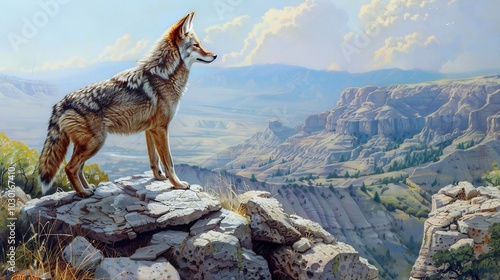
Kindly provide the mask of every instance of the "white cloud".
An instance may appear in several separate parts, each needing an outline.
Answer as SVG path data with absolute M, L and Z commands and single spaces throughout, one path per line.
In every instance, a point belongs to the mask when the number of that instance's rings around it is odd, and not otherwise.
M 141 58 L 144 54 L 148 46 L 149 40 L 147 39 L 142 39 L 135 42 L 129 34 L 126 34 L 116 40 L 114 44 L 106 47 L 104 49 L 98 56 L 97 61 L 112 61 L 135 60 Z
M 205 29 L 206 37 L 204 38 L 204 42 L 211 43 L 217 42 L 219 40 L 223 40 L 229 38 L 225 35 L 229 34 L 231 39 L 241 34 L 241 29 L 243 25 L 250 19 L 250 15 L 242 15 L 231 20 L 231 21 L 227 22 L 222 25 L 214 25 L 209 27 Z M 221 35 L 225 36 L 227 37 L 222 37 Z
M 223 56 L 222 61 L 227 65 L 245 65 L 270 63 L 291 64 L 320 69 L 325 69 L 336 62 L 339 56 L 336 46 L 341 39 L 347 18 L 346 14 L 335 6 L 332 1 L 324 0 L 306 0 L 298 5 L 285 7 L 281 9 L 270 9 L 263 16 L 261 21 L 253 26 L 244 41 L 244 46 L 238 51 L 234 51 Z
M 84 67 L 88 65 L 88 63 L 83 57 L 79 56 L 73 56 L 65 60 L 61 60 L 53 62 L 47 63 L 45 63 L 40 67 L 34 70 L 40 71 L 55 70 L 59 69 L 72 68 L 79 68 Z
M 205 34 L 203 41 L 206 48 L 218 54 L 220 57 L 232 52 L 237 49 L 242 48 L 244 40 L 252 28 L 252 24 L 248 22 L 252 18 L 248 15 L 242 15 L 231 20 L 221 25 L 215 25 L 208 27 L 204 30 Z M 220 59 L 216 60 L 216 64 L 220 63 Z
M 72 68 L 80 68 L 101 62 L 112 61 L 119 61 L 134 60 L 142 58 L 145 54 L 149 45 L 148 44 L 149 40 L 145 39 L 134 41 L 130 35 L 126 34 L 116 40 L 114 44 L 106 46 L 95 58 L 88 58 L 78 55 L 74 55 L 66 59 L 49 62 L 45 62 L 40 66 L 35 67 L 34 71 L 42 71 L 63 69 Z M 24 69 L 24 71 L 32 71 L 28 69 Z
M 377 0 L 373 0 L 362 7 L 358 15 L 363 28 L 357 31 L 353 31 L 344 37 L 344 51 L 347 63 L 346 70 L 357 71 L 366 71 L 381 68 L 391 68 L 396 67 L 406 69 L 418 68 L 423 70 L 453 72 L 463 72 L 489 68 L 497 68 L 500 63 L 500 53 L 497 48 L 500 43 L 499 29 L 500 19 L 495 13 L 496 5 L 492 2 L 480 2 L 469 0 L 457 1 L 435 0 L 391 0 L 387 3 Z
M 374 57 L 374 61 L 375 65 L 379 65 L 383 67 L 392 63 L 398 59 L 398 55 L 400 59 L 407 60 L 409 54 L 416 56 L 418 49 L 423 50 L 428 50 L 432 44 L 439 45 L 439 43 L 434 35 L 432 35 L 426 38 L 419 32 L 415 32 L 402 37 L 390 37 L 385 40 L 385 45 L 381 48 L 375 51 Z M 418 59 L 424 63 L 430 58 Z M 417 65 L 413 64 L 414 68 L 421 68 Z
M 234 66 L 267 63 L 285 63 L 319 69 L 341 70 L 357 72 L 386 68 L 420 69 L 434 71 L 461 72 L 500 67 L 500 20 L 497 1 L 451 0 L 366 0 L 346 2 L 329 0 L 298 0 L 283 2 L 271 1 L 248 4 L 249 9 L 242 3 L 233 10 L 238 16 L 222 24 L 208 15 L 204 21 L 197 19 L 196 27 L 211 26 L 200 32 L 201 28 L 196 30 L 204 37 L 204 46 L 220 55 L 215 65 Z M 75 8 L 73 14 L 61 13 L 56 17 L 22 48 L 22 53 L 14 54 L 6 36 L 0 52 L 4 60 L 0 70 L 21 69 L 27 71 L 81 67 L 105 61 L 134 60 L 142 58 L 150 46 L 150 41 L 144 38 L 156 38 L 152 23 L 165 21 L 163 13 L 157 20 L 131 22 L 129 17 L 119 17 L 124 21 L 96 22 L 82 25 L 84 14 Z M 31 11 L 17 14 L 3 30 L 21 32 L 23 25 L 19 18 L 23 16 L 31 16 Z M 137 7 L 124 6 L 120 13 L 137 13 Z M 141 5 L 145 10 L 159 8 L 155 5 Z M 85 4 L 79 4 L 82 8 L 93 9 Z M 99 46 L 100 42 L 107 42 L 108 46 Z M 336 2 L 343 6 L 345 11 L 338 8 Z M 74 21 L 74 16 L 79 16 L 82 20 Z M 56 40 L 65 40 L 65 44 L 61 44 Z M 109 43 L 109 38 L 117 39 Z

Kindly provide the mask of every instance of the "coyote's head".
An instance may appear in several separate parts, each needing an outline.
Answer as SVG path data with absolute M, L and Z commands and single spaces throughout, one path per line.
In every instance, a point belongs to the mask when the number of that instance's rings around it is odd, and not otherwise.
M 193 29 L 193 23 L 194 12 L 191 12 L 182 19 L 177 23 L 176 37 L 176 42 L 180 52 L 181 58 L 186 64 L 189 68 L 194 62 L 210 63 L 216 59 L 217 55 L 203 48 L 198 38 Z
M 194 62 L 210 63 L 216 59 L 217 55 L 203 48 L 198 38 L 193 29 L 193 20 L 194 12 L 192 12 L 173 25 L 160 39 L 147 57 L 141 61 L 144 68 L 157 75 L 166 78 L 174 72 L 180 64 L 184 64 L 188 70 Z

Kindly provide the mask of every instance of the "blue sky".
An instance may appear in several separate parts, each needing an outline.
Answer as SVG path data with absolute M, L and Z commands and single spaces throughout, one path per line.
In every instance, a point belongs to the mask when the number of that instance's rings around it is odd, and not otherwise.
M 36 0 L 32 1 L 2 1 L 0 5 L 0 71 L 15 71 L 38 72 L 87 66 L 108 61 L 132 61 L 140 59 L 169 26 L 190 11 L 196 11 L 194 22 L 196 31 L 206 47 L 220 56 L 213 66 L 224 67 L 271 63 L 293 64 L 310 68 L 360 72 L 386 68 L 418 69 L 445 72 L 464 72 L 500 68 L 500 18 L 497 14 L 499 6 L 498 1 L 456 0 L 292 0 L 245 1 L 241 0 L 167 1 L 67 0 Z

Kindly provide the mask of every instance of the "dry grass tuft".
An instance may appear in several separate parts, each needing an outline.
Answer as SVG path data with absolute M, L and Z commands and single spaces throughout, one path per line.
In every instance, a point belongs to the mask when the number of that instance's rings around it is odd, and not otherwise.
M 11 276 L 11 279 L 52 279 L 69 280 L 94 279 L 92 272 L 83 272 L 79 273 L 68 264 L 63 258 L 63 251 L 69 240 L 73 238 L 73 234 L 61 234 L 56 232 L 56 222 L 48 222 L 44 224 L 38 223 L 36 231 L 34 225 L 24 226 L 27 229 L 23 235 L 22 241 L 16 249 L 16 268 L 18 271 Z M 8 275 L 5 269 L 1 274 Z
M 241 203 L 238 192 L 234 184 L 229 177 L 219 174 L 215 180 L 210 182 L 206 182 L 205 186 L 212 195 L 218 197 L 221 203 L 222 208 L 223 208 L 236 213 L 242 216 L 246 216 L 246 207 Z M 248 191 L 249 187 L 244 183 L 243 184 L 242 190 Z

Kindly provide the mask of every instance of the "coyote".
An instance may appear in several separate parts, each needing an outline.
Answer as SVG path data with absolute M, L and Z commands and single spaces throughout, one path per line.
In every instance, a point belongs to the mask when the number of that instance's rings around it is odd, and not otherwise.
M 42 184 L 42 193 L 45 194 L 53 182 L 67 151 L 70 141 L 74 144 L 73 154 L 65 169 L 69 181 L 79 196 L 86 197 L 93 195 L 94 187 L 89 185 L 83 175 L 83 167 L 85 162 L 99 151 L 105 141 L 107 133 L 128 134 L 145 131 L 150 166 L 156 179 L 161 180 L 169 179 L 175 188 L 186 189 L 190 187 L 189 183 L 179 180 L 175 172 L 169 145 L 168 127 L 175 114 L 186 86 L 191 65 L 195 62 L 210 63 L 216 59 L 216 55 L 204 49 L 194 31 L 192 24 L 194 13 L 190 13 L 175 24 L 163 35 L 149 54 L 133 68 L 124 71 L 107 80 L 89 85 L 66 96 L 54 106 L 49 123 L 47 135 L 39 161 L 39 178 Z M 159 166 L 159 159 L 163 165 L 165 176 Z

